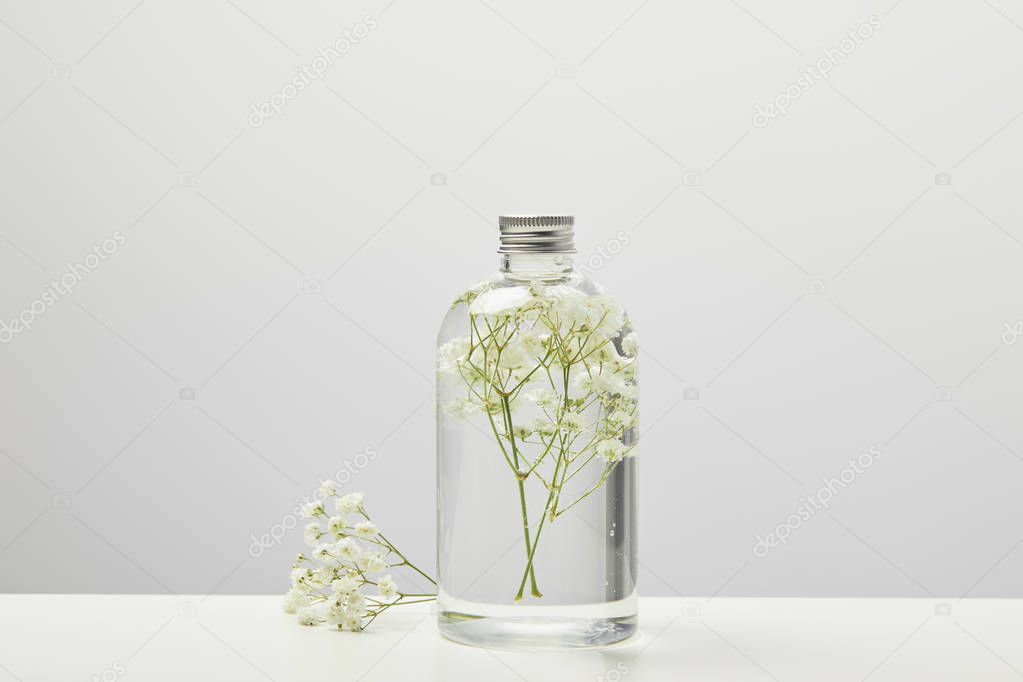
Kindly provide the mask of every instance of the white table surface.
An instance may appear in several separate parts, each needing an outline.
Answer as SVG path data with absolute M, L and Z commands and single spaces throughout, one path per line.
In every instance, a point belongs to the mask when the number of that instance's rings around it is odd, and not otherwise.
M 181 597 L 144 595 L 0 595 L 0 681 L 146 680 L 262 680 L 314 682 L 324 680 L 478 681 L 482 682 L 564 680 L 635 682 L 650 680 L 910 680 L 1023 680 L 1023 600 L 839 599 L 704 599 L 646 598 L 641 601 L 641 633 L 627 643 L 602 650 L 546 654 L 483 650 L 450 643 L 437 635 L 431 606 L 414 605 L 381 618 L 364 634 L 301 627 L 280 610 L 278 597 L 256 596 Z

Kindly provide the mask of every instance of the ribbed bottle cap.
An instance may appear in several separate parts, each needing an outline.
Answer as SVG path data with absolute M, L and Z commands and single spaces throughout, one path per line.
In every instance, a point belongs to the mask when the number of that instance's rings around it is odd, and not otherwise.
M 499 217 L 501 246 L 498 253 L 575 253 L 574 244 L 574 217 L 565 215 L 558 216 L 542 215 L 505 215 Z

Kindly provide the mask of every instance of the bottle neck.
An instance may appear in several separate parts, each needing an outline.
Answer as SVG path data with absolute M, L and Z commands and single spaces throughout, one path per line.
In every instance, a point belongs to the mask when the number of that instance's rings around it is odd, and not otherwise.
M 520 253 L 500 253 L 500 270 L 511 278 L 527 280 L 537 279 L 548 280 L 556 280 L 564 278 L 573 271 L 573 254 L 559 253 L 540 253 L 522 252 Z

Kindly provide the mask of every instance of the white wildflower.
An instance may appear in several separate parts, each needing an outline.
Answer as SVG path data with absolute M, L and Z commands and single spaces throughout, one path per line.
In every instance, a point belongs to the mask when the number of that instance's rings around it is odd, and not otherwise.
M 534 334 L 529 329 L 516 334 L 508 344 L 501 352 L 497 365 L 502 369 L 515 369 L 525 367 L 531 370 L 536 366 L 546 353 L 545 342 L 538 336 Z
M 332 480 L 328 479 L 321 482 L 319 489 L 324 497 L 331 497 L 337 494 L 336 482 Z
M 631 428 L 637 424 L 638 420 L 635 411 L 616 410 L 607 417 L 608 422 L 618 425 L 620 428 L 625 429 Z
M 320 516 L 325 516 L 325 511 L 322 502 L 318 501 L 316 501 L 305 504 L 302 510 L 303 515 L 307 518 L 312 518 Z
M 328 521 L 328 529 L 335 537 L 339 537 L 344 534 L 345 524 L 345 519 L 340 516 L 331 516 Z
M 295 589 L 290 589 L 285 595 L 282 607 L 285 612 L 291 614 L 296 614 L 299 610 L 308 606 L 309 602 L 308 597 L 300 591 Z
M 476 401 L 468 398 L 449 401 L 444 404 L 444 409 L 449 415 L 462 418 L 468 418 L 482 411 L 482 406 Z
M 368 520 L 364 520 L 355 524 L 354 529 L 355 534 L 360 537 L 366 539 L 373 538 L 378 532 L 377 526 Z
M 358 580 L 350 574 L 347 574 L 331 582 L 331 588 L 335 593 L 348 595 L 353 592 L 358 588 L 359 584 Z
M 608 373 L 601 373 L 594 376 L 594 390 L 599 393 L 613 395 L 624 395 L 629 391 L 627 383 L 620 374 Z
M 351 610 L 347 610 L 343 620 L 343 625 L 350 630 L 356 632 L 361 631 L 363 626 L 362 623 L 362 617 L 357 611 Z
M 350 562 L 356 562 L 362 555 L 362 551 L 358 544 L 353 538 L 345 537 L 338 542 L 335 547 L 335 551 L 340 558 Z
M 532 421 L 529 426 L 532 431 L 544 438 L 548 438 L 554 435 L 556 431 L 556 424 L 545 418 L 537 418 Z
M 381 572 L 385 570 L 389 567 L 387 563 L 379 553 L 375 552 L 368 552 L 361 557 L 360 566 L 366 573 L 373 574 Z
M 618 302 L 612 297 L 602 294 L 588 297 L 586 304 L 588 315 L 587 324 L 593 332 L 593 338 L 598 339 L 602 342 L 609 337 L 613 336 L 620 330 L 624 323 L 624 312 Z
M 336 507 L 337 511 L 343 514 L 352 514 L 358 512 L 362 506 L 364 497 L 363 493 L 350 493 L 343 496 L 336 501 Z
M 459 371 L 459 367 L 464 361 L 469 351 L 470 346 L 467 339 L 460 337 L 452 340 L 444 344 L 439 348 L 438 353 L 437 367 L 439 372 L 443 374 L 458 375 Z
M 382 600 L 389 601 L 395 598 L 398 594 L 397 586 L 389 574 L 378 579 L 377 586 L 379 595 Z
M 596 445 L 596 453 L 610 463 L 621 461 L 625 455 L 626 450 L 625 445 L 619 440 L 614 439 L 601 441 Z
M 327 611 L 326 618 L 327 623 L 334 626 L 339 626 L 343 625 L 346 606 L 344 595 L 337 595 L 329 600 L 329 607 Z
M 310 584 L 317 587 L 323 587 L 330 584 L 334 578 L 334 568 L 331 566 L 322 566 L 313 571 L 313 575 L 309 580 Z
M 557 407 L 561 400 L 561 396 L 552 391 L 543 389 L 529 391 L 523 394 L 526 399 L 533 401 L 539 407 L 547 409 L 552 409 Z
M 347 600 L 347 610 L 358 612 L 365 610 L 367 605 L 366 598 L 362 593 L 357 591 L 348 595 Z
M 291 579 L 293 587 L 306 587 L 314 581 L 315 577 L 315 573 L 312 569 L 306 568 L 296 568 L 291 571 Z
M 528 287 L 524 286 L 515 286 L 492 289 L 477 296 L 469 306 L 469 312 L 473 315 L 499 316 L 512 314 L 519 308 L 531 302 L 533 298 Z
M 534 359 L 523 344 L 517 341 L 512 341 L 501 351 L 498 359 L 497 366 L 501 369 L 515 369 L 534 364 Z
M 331 552 L 332 548 L 330 545 L 324 544 L 318 544 L 314 550 L 312 555 L 316 560 L 325 562 L 333 559 Z
M 305 543 L 310 546 L 315 546 L 322 534 L 322 530 L 317 522 L 312 522 L 307 524 L 303 533 L 303 538 Z
M 309 607 L 301 608 L 297 613 L 297 619 L 300 624 L 306 626 L 316 625 L 320 619 L 316 609 Z
M 584 417 L 581 413 L 569 411 L 567 411 L 562 415 L 561 422 L 561 429 L 568 432 L 574 432 L 581 431 L 585 426 L 585 421 Z
M 527 439 L 531 434 L 532 436 L 533 431 L 529 426 L 523 425 L 514 426 L 512 431 L 515 438 L 521 441 Z
M 589 311 L 586 304 L 587 295 L 582 292 L 566 285 L 555 285 L 547 288 L 545 293 L 550 303 L 551 316 L 559 326 L 562 333 L 567 334 L 570 329 L 578 328 L 587 322 Z

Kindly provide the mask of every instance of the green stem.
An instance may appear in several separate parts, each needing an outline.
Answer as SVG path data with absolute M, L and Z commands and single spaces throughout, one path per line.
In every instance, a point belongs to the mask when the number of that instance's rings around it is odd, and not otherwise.
M 532 547 L 529 549 L 528 554 L 527 566 L 521 580 L 515 599 L 516 603 L 522 600 L 527 578 L 531 573 L 533 569 L 533 563 L 536 549 L 555 493 L 552 489 L 548 496 L 544 511 L 537 529 Z M 559 454 L 559 458 L 554 475 L 556 477 L 561 458 Z
M 413 564 L 381 533 L 378 532 L 378 536 L 386 542 L 391 549 L 403 560 L 403 563 L 419 574 L 436 587 L 436 581 Z
M 531 545 L 527 508 L 524 487 L 524 481 L 519 470 L 519 461 L 517 445 L 515 439 L 509 402 L 507 396 L 502 396 L 502 404 L 507 430 L 511 444 L 515 467 L 517 474 L 516 479 L 520 502 L 520 508 L 522 520 L 524 537 L 524 545 L 528 560 L 527 571 L 530 579 L 531 593 L 538 597 L 542 596 L 536 584 L 535 573 L 532 566 L 530 549 Z

